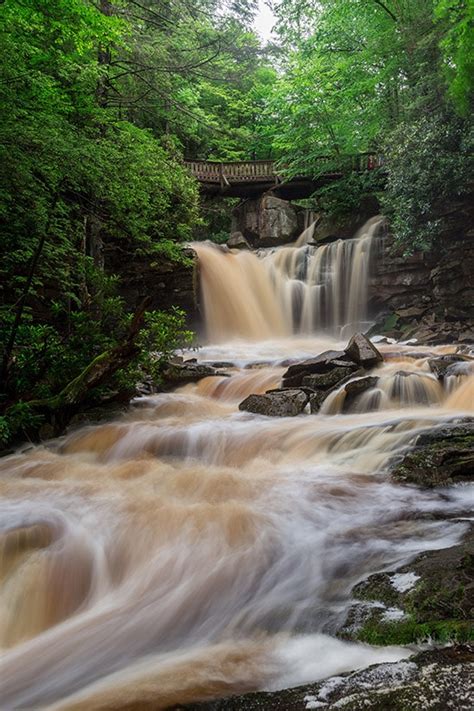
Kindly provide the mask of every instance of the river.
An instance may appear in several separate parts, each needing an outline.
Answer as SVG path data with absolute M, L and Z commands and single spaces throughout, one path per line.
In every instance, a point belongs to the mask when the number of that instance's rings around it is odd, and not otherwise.
M 427 349 L 433 356 L 456 351 L 456 345 L 431 347 L 383 343 L 378 346 L 385 357 L 376 391 L 347 413 L 337 392 L 321 413 L 271 419 L 238 410 L 245 396 L 277 387 L 288 364 L 346 344 L 348 335 L 366 325 L 366 280 L 379 222 L 373 222 L 354 241 L 315 248 L 308 233 L 294 246 L 258 254 L 228 254 L 206 245 L 198 247 L 209 343 L 187 355 L 205 363 L 227 362 L 227 376 L 209 377 L 171 392 L 136 399 L 123 417 L 106 424 L 83 427 L 58 440 L 22 450 L 0 461 L 0 708 L 5 709 L 162 709 L 170 705 L 258 689 L 278 689 L 411 654 L 412 649 L 373 647 L 339 640 L 335 635 L 349 608 L 351 587 L 370 573 L 404 563 L 420 552 L 455 545 L 466 529 L 462 519 L 472 502 L 472 486 L 424 490 L 392 483 L 386 467 L 419 431 L 474 413 L 474 376 L 468 368 L 455 373 L 443 388 L 430 372 Z

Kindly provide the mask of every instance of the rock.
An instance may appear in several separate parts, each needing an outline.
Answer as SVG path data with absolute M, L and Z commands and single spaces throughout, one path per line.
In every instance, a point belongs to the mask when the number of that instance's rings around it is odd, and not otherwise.
M 336 367 L 344 367 L 356 369 L 356 365 L 347 357 L 344 351 L 338 351 L 330 350 L 320 354 L 313 358 L 291 365 L 283 375 L 283 380 L 284 384 L 289 386 L 300 385 L 304 377 L 311 374 L 320 373 L 324 373 Z
M 152 376 L 145 376 L 143 380 L 137 383 L 135 388 L 137 396 L 148 396 L 156 392 L 156 387 L 153 380 Z
M 346 398 L 344 403 L 345 409 L 361 394 L 366 391 L 377 386 L 379 378 L 374 376 L 367 376 L 358 378 L 347 383 L 344 387 L 346 394 Z
M 393 234 L 388 234 L 379 243 L 368 284 L 369 310 L 378 319 L 379 315 L 396 312 L 397 323 L 396 328 L 406 334 L 407 328 L 422 343 L 473 342 L 474 294 L 472 275 L 474 268 L 474 241 L 471 236 L 474 210 L 471 189 L 450 214 L 445 233 L 440 243 L 436 243 L 430 251 L 422 252 L 418 251 L 407 257 L 403 252 L 404 247 L 397 242 Z
M 326 391 L 339 383 L 348 376 L 353 375 L 353 367 L 348 367 L 338 366 L 325 373 L 304 375 L 302 379 L 302 385 L 310 388 L 314 390 L 321 390 Z
M 145 296 L 151 299 L 149 310 L 167 310 L 177 305 L 185 311 L 187 324 L 192 328 L 200 321 L 196 301 L 196 292 L 198 264 L 197 256 L 194 250 L 176 244 L 176 249 L 180 249 L 183 258 L 176 261 L 161 254 L 157 257 L 152 250 L 132 250 L 131 243 L 128 247 L 125 240 L 110 240 L 105 251 L 105 273 L 119 275 L 120 278 L 117 283 L 117 294 L 123 298 L 126 306 L 132 313 Z
M 329 393 L 326 391 L 321 391 L 319 392 L 311 393 L 309 403 L 310 401 L 310 410 L 312 414 L 318 413 L 324 401 Z
M 350 340 L 348 345 L 345 350 L 346 357 L 365 368 L 369 368 L 373 367 L 379 363 L 383 362 L 383 357 L 380 353 L 366 336 L 360 333 L 356 333 Z
M 228 373 L 222 372 L 217 370 L 211 366 L 197 363 L 193 361 L 186 361 L 182 364 L 176 363 L 168 363 L 163 372 L 162 376 L 166 386 L 171 387 L 187 383 L 194 382 L 209 376 L 220 376 L 229 377 Z
M 441 649 L 429 649 L 400 661 L 372 665 L 365 669 L 330 677 L 324 680 L 302 686 L 271 692 L 256 692 L 214 701 L 192 704 L 178 708 L 187 711 L 301 711 L 305 709 L 318 709 L 325 711 L 444 711 L 451 709 L 457 711 L 471 711 L 474 688 L 473 676 L 474 656 L 474 644 L 455 644 Z
M 391 571 L 374 574 L 355 586 L 352 592 L 357 601 L 350 611 L 346 622 L 340 633 L 343 637 L 379 644 L 407 644 L 417 642 L 420 638 L 429 636 L 438 641 L 446 641 L 449 637 L 460 638 L 472 636 L 474 632 L 474 526 L 471 525 L 462 542 L 452 547 L 422 553 L 409 563 Z M 470 512 L 467 506 L 466 516 Z
M 231 249 L 251 249 L 251 246 L 244 236 L 241 232 L 233 232 L 227 242 L 227 246 Z
M 410 483 L 425 487 L 445 486 L 460 481 L 471 481 L 474 476 L 474 419 L 456 423 L 450 423 L 418 435 L 414 443 L 414 448 L 406 453 L 401 461 L 397 462 L 392 470 L 392 476 L 395 480 L 405 483 Z
M 427 308 L 414 306 L 404 309 L 399 309 L 396 311 L 396 315 L 401 318 L 412 318 L 422 316 L 426 312 Z
M 461 362 L 470 362 L 474 363 L 474 359 L 466 355 L 458 354 L 447 354 L 434 358 L 430 358 L 428 362 L 431 370 L 441 381 L 445 377 L 446 372 L 453 364 Z
M 239 404 L 239 410 L 245 411 L 268 416 L 279 417 L 297 416 L 302 413 L 308 402 L 309 398 L 308 394 L 301 390 L 296 390 L 288 389 L 272 391 L 262 395 L 252 394 Z
M 299 235 L 298 214 L 298 209 L 289 202 L 271 195 L 265 195 L 261 198 L 244 200 L 232 210 L 232 234 L 238 232 L 253 245 L 261 247 L 268 246 L 278 246 L 293 241 Z
M 474 344 L 474 330 L 466 330 L 461 332 L 460 332 L 457 339 L 460 343 L 470 344 Z
M 299 231 L 297 213 L 291 203 L 271 195 L 267 195 L 262 198 L 260 203 L 259 226 L 259 244 L 262 246 L 268 246 L 284 244 L 293 240 L 297 237 Z

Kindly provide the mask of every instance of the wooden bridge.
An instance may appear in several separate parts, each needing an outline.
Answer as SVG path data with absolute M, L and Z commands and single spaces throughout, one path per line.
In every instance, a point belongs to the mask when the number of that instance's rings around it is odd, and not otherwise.
M 383 167 L 383 157 L 373 153 L 356 154 L 336 158 L 323 156 L 308 163 L 302 174 L 289 178 L 284 176 L 284 169 L 273 160 L 264 160 L 233 162 L 226 162 L 187 160 L 185 163 L 192 175 L 199 181 L 202 193 L 209 195 L 221 195 L 227 197 L 256 197 L 265 192 L 270 191 L 285 199 L 301 199 L 310 196 L 317 188 L 336 180 L 351 172 L 361 173 Z

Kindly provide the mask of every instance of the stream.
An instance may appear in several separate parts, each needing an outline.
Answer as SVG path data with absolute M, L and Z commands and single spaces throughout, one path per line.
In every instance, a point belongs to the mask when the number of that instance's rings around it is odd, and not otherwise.
M 185 355 L 204 363 L 226 362 L 225 375 L 208 377 L 170 392 L 135 399 L 126 414 L 110 423 L 82 427 L 55 441 L 28 447 L 0 461 L 0 708 L 88 709 L 159 708 L 259 689 L 286 688 L 375 663 L 406 658 L 413 649 L 371 646 L 340 640 L 335 635 L 347 615 L 352 587 L 370 574 L 407 562 L 420 552 L 455 545 L 467 528 L 463 519 L 474 501 L 472 486 L 423 490 L 390 482 L 388 463 L 405 451 L 416 433 L 474 413 L 474 374 L 466 367 L 440 385 L 429 369 L 428 357 L 456 352 L 456 345 L 430 347 L 385 343 L 376 344 L 386 359 L 377 369 L 377 391 L 346 413 L 337 392 L 321 413 L 274 419 L 238 410 L 245 396 L 277 388 L 288 365 L 331 349 L 344 348 L 351 334 L 366 327 L 366 280 L 380 222 L 374 221 L 353 240 L 315 248 L 308 233 L 295 245 L 258 255 L 226 253 L 208 245 L 197 246 L 209 343 Z

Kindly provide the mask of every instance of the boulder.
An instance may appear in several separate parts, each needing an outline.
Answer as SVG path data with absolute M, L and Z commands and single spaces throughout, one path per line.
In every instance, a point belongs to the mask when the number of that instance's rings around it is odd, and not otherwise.
M 182 363 L 168 363 L 162 374 L 163 379 L 167 387 L 175 387 L 175 386 L 198 381 L 203 378 L 210 376 L 222 376 L 229 377 L 228 373 L 222 372 L 209 365 L 201 364 L 194 361 L 185 361 Z
M 283 384 L 288 386 L 301 385 L 304 377 L 308 375 L 325 373 L 335 368 L 343 367 L 356 370 L 357 366 L 346 355 L 344 351 L 338 351 L 330 350 L 320 354 L 313 358 L 291 365 L 283 375 Z
M 425 487 L 445 486 L 460 481 L 472 481 L 474 474 L 474 419 L 469 419 L 460 423 L 456 422 L 446 424 L 441 427 L 425 432 L 417 436 L 414 443 L 414 448 L 406 453 L 401 461 L 397 462 L 392 470 L 392 477 L 397 481 L 414 484 Z
M 469 356 L 460 354 L 447 354 L 434 358 L 430 358 L 428 362 L 431 370 L 441 381 L 447 373 L 445 372 L 455 364 L 462 362 L 474 363 L 474 358 L 470 358 Z
M 226 244 L 228 248 L 233 249 L 251 249 L 251 246 L 242 233 L 237 231 L 232 233 Z
M 377 386 L 379 378 L 374 376 L 367 376 L 358 378 L 347 383 L 344 387 L 346 394 L 345 404 L 347 405 L 364 392 Z
M 286 389 L 288 390 L 276 390 L 263 394 L 253 394 L 248 396 L 244 401 L 239 404 L 239 409 L 243 411 L 274 417 L 283 417 L 296 416 L 302 413 L 308 402 L 309 398 L 308 394 L 302 390 Z
M 271 246 L 284 244 L 293 240 L 297 237 L 299 230 L 297 212 L 291 203 L 271 195 L 266 195 L 261 199 L 259 217 L 259 244 L 262 246 Z
M 318 391 L 320 392 L 315 392 L 310 395 L 310 410 L 312 414 L 318 413 L 324 401 L 330 392 L 326 391 Z
M 248 199 L 241 202 L 233 209 L 231 229 L 232 233 L 241 233 L 245 239 L 255 246 L 261 247 L 282 245 L 295 240 L 299 234 L 298 209 L 289 202 L 278 198 L 273 195 L 268 194 L 258 199 Z
M 350 340 L 344 352 L 349 359 L 362 366 L 365 368 L 371 368 L 380 363 L 383 362 L 383 357 L 381 354 L 366 336 L 360 333 L 356 333 Z
M 353 366 L 337 366 L 325 373 L 304 375 L 302 379 L 302 385 L 318 391 L 322 390 L 327 391 L 337 385 L 348 376 L 353 374 Z

